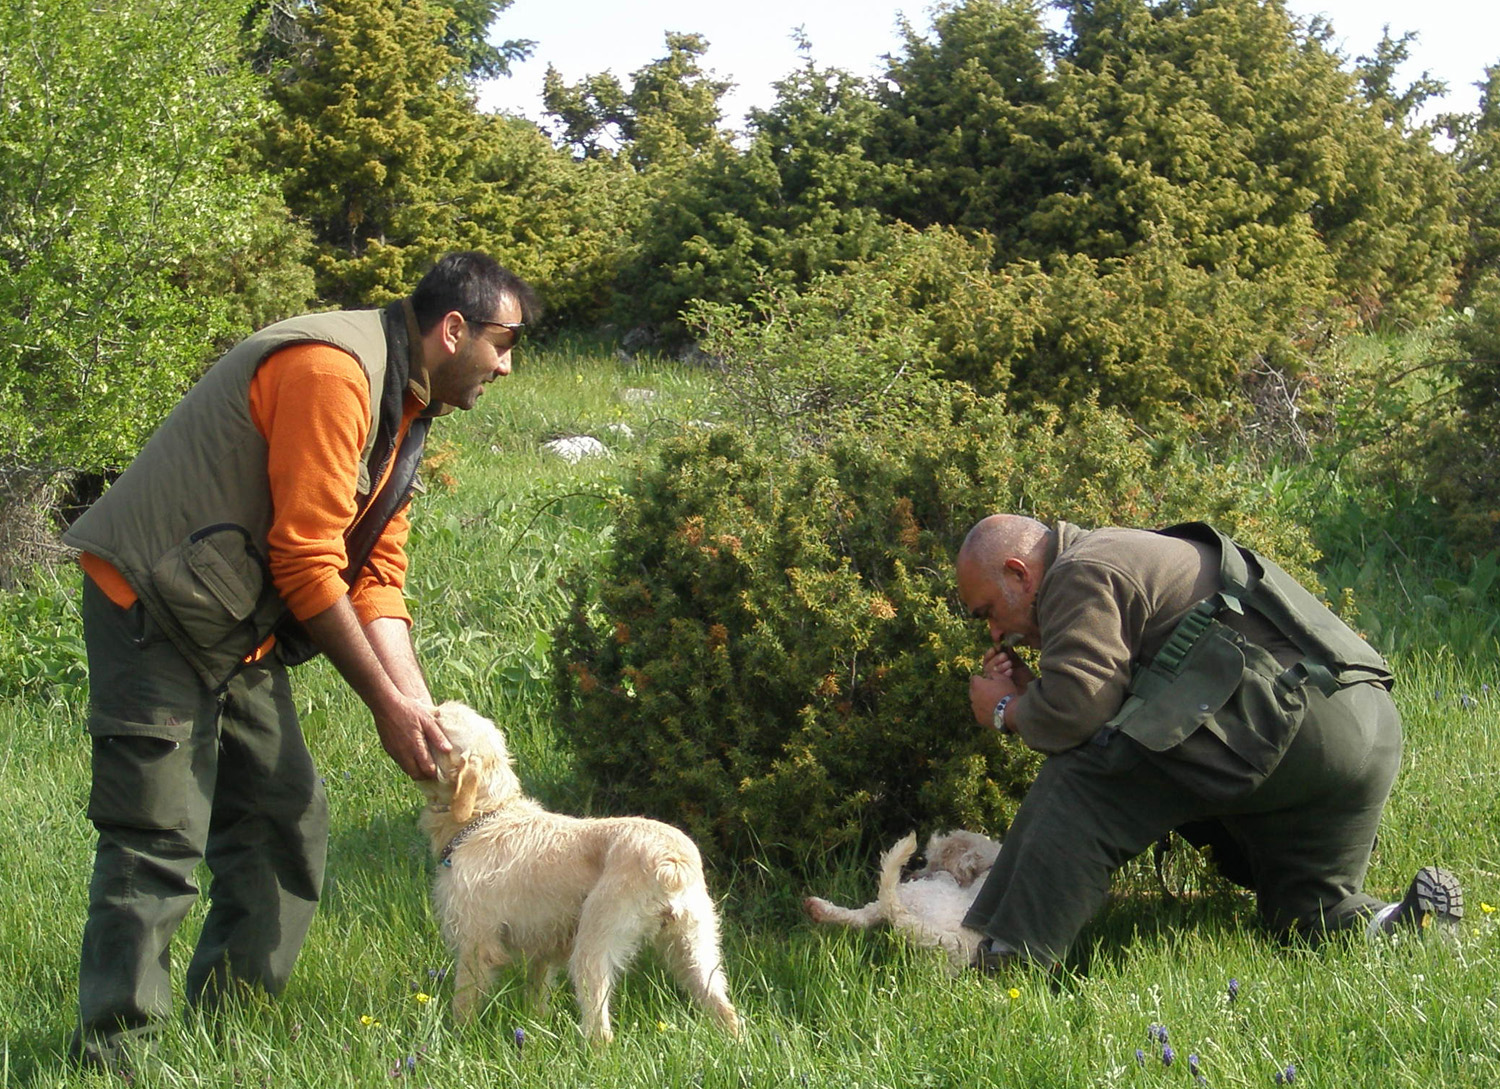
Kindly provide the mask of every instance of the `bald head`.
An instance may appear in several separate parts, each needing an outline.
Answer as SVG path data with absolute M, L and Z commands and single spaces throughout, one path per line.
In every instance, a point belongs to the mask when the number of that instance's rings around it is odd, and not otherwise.
M 960 563 L 972 562 L 980 570 L 993 577 L 1004 567 L 1006 560 L 1016 557 L 1031 563 L 1034 559 L 1044 559 L 1049 530 L 1044 524 L 1032 518 L 1010 514 L 996 514 L 982 519 L 970 529 L 959 552 L 958 559 Z
M 968 533 L 957 557 L 956 572 L 959 594 L 972 616 L 987 622 L 995 644 L 1024 642 L 1035 646 L 1038 639 L 1034 605 L 1036 592 L 1045 571 L 1050 530 L 1042 523 L 1029 517 L 1000 513 L 980 520 Z

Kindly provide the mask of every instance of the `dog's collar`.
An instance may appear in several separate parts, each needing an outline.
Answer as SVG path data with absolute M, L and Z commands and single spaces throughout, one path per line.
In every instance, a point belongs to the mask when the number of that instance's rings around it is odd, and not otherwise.
M 474 833 L 486 824 L 500 816 L 503 810 L 494 810 L 474 818 L 460 829 L 444 848 L 440 855 L 440 864 L 451 867 L 451 856 L 455 849 Z

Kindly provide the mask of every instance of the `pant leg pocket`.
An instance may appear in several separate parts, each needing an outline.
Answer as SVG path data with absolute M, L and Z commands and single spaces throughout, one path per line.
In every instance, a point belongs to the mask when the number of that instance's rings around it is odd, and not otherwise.
M 188 727 L 140 726 L 128 731 L 98 729 L 91 725 L 93 774 L 87 816 L 94 824 L 153 830 L 183 830 L 188 826 L 190 814 L 189 796 L 195 787 Z

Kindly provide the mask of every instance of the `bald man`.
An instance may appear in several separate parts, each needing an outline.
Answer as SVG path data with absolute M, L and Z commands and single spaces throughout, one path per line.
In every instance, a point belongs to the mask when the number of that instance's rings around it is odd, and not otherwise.
M 1359 925 L 1373 934 L 1462 917 L 1462 890 L 1453 875 L 1430 866 L 1419 872 L 1403 900 L 1388 904 L 1361 891 L 1379 820 L 1400 763 L 1403 738 L 1385 661 L 1277 565 L 1197 522 L 1156 531 L 1046 524 L 1016 515 L 994 515 L 972 527 L 955 564 L 959 595 L 973 616 L 986 622 L 994 645 L 970 685 L 976 721 L 1011 734 L 1049 756 L 1018 811 L 1000 856 L 964 922 L 985 934 L 977 967 L 992 971 L 1020 958 L 1053 967 L 1104 902 L 1113 871 L 1176 828 L 1198 843 L 1210 842 L 1225 873 L 1256 892 L 1261 917 L 1274 932 L 1313 937 Z M 1010 649 L 1019 644 L 1040 651 L 1035 675 Z

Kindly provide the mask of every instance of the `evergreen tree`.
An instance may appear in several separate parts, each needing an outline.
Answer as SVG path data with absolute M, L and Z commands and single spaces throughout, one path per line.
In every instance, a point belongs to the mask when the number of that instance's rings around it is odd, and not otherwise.
M 932 40 L 923 37 L 904 22 L 904 50 L 890 65 L 878 97 L 886 113 L 872 129 L 871 155 L 901 168 L 903 184 L 890 188 L 886 209 L 892 216 L 918 228 L 938 224 L 986 231 L 996 238 L 1002 251 L 1010 252 L 1022 243 L 1023 218 L 1049 191 L 1049 180 L 1057 173 L 1054 150 L 1060 139 L 1051 129 L 1048 37 L 1034 0 L 973 0 L 937 10 Z
M 238 28 L 242 7 L 227 0 L 123 0 L 103 5 L 77 0 L 35 0 L 0 23 L 0 290 L 0 526 L 10 526 L 15 504 L 64 474 L 116 470 L 127 462 L 219 345 L 248 331 L 249 320 L 303 300 L 310 285 L 295 272 L 300 250 L 266 179 L 239 168 L 238 145 L 264 118 L 259 85 L 240 56 Z M 257 279 L 259 294 L 243 306 L 225 291 L 241 276 Z
M 677 323 L 681 308 L 692 300 L 741 303 L 771 283 L 804 283 L 816 274 L 877 251 L 891 241 L 879 208 L 886 188 L 900 181 L 897 169 L 875 163 L 864 150 L 879 122 L 879 110 L 865 81 L 840 70 L 819 67 L 811 59 L 776 84 L 777 100 L 770 109 L 751 111 L 749 148 L 742 152 L 722 141 L 667 178 L 656 176 L 639 247 L 623 282 L 632 289 L 620 298 L 621 317 L 681 331 Z
M 504 12 L 512 6 L 514 0 L 432 0 L 432 7 L 447 21 L 442 43 L 454 55 L 465 78 L 474 81 L 509 76 L 511 64 L 523 60 L 530 55 L 535 43 L 524 39 L 513 39 L 492 43 L 489 39 L 490 29 Z M 320 0 L 252 0 L 243 21 L 244 28 L 253 31 L 258 39 L 254 57 L 257 67 L 266 70 L 296 54 L 307 42 L 306 16 L 316 13 Z
M 1500 276 L 1500 64 L 1486 68 L 1478 109 L 1475 114 L 1449 119 L 1448 124 L 1455 141 L 1454 156 L 1460 181 L 1460 201 L 1468 232 L 1465 249 L 1464 276 L 1465 298 L 1469 297 L 1481 278 Z
M 512 39 L 494 43 L 489 40 L 490 29 L 504 12 L 512 6 L 514 0 L 437 0 L 452 13 L 443 42 L 457 57 L 466 76 L 472 80 L 497 78 L 510 75 L 510 64 L 526 59 L 530 54 L 535 43 L 524 39 Z
M 281 112 L 264 134 L 264 157 L 280 170 L 286 204 L 311 227 L 319 248 L 316 266 L 320 295 L 340 306 L 369 305 L 406 292 L 431 260 L 446 250 L 474 245 L 482 232 L 478 221 L 492 198 L 475 172 L 478 164 L 494 157 L 502 130 L 499 121 L 478 115 L 459 60 L 445 44 L 448 14 L 420 0 L 327 0 L 298 14 L 304 41 L 272 83 L 272 95 Z
M 912 186 L 887 207 L 908 221 L 946 223 L 993 232 L 1002 255 L 1035 258 L 1081 253 L 1100 260 L 1125 257 L 1166 231 L 1192 266 L 1213 274 L 1227 272 L 1262 285 L 1287 321 L 1329 312 L 1330 302 L 1354 306 L 1366 317 L 1429 315 L 1450 287 L 1457 239 L 1452 226 L 1452 173 L 1426 133 L 1403 120 L 1432 88 L 1425 80 L 1396 95 L 1386 73 L 1406 45 L 1386 41 L 1358 84 L 1326 47 L 1327 26 L 1297 24 L 1278 0 L 1066 0 L 1067 33 L 1055 38 L 1042 31 L 1032 0 L 970 0 L 939 11 L 931 41 L 912 34 L 888 73 L 894 89 L 881 96 L 892 117 L 878 151 L 909 170 Z
M 1403 90 L 1398 90 L 1395 81 L 1397 72 L 1410 58 L 1410 46 L 1418 37 L 1415 32 L 1407 32 L 1398 39 L 1392 39 L 1388 23 L 1373 54 L 1356 58 L 1356 74 L 1365 99 L 1379 108 L 1386 124 L 1410 126 L 1418 110 L 1431 98 L 1443 96 L 1447 89 L 1446 83 L 1432 78 L 1426 70 L 1418 79 Z
M 638 169 L 678 166 L 695 154 L 707 151 L 722 142 L 720 100 L 733 84 L 711 78 L 699 62 L 710 45 L 700 34 L 666 33 L 666 54 L 632 73 L 629 92 L 611 72 L 588 76 L 569 86 L 551 65 L 545 77 L 543 100 L 546 111 L 557 119 L 556 136 L 585 159 L 616 152 Z

